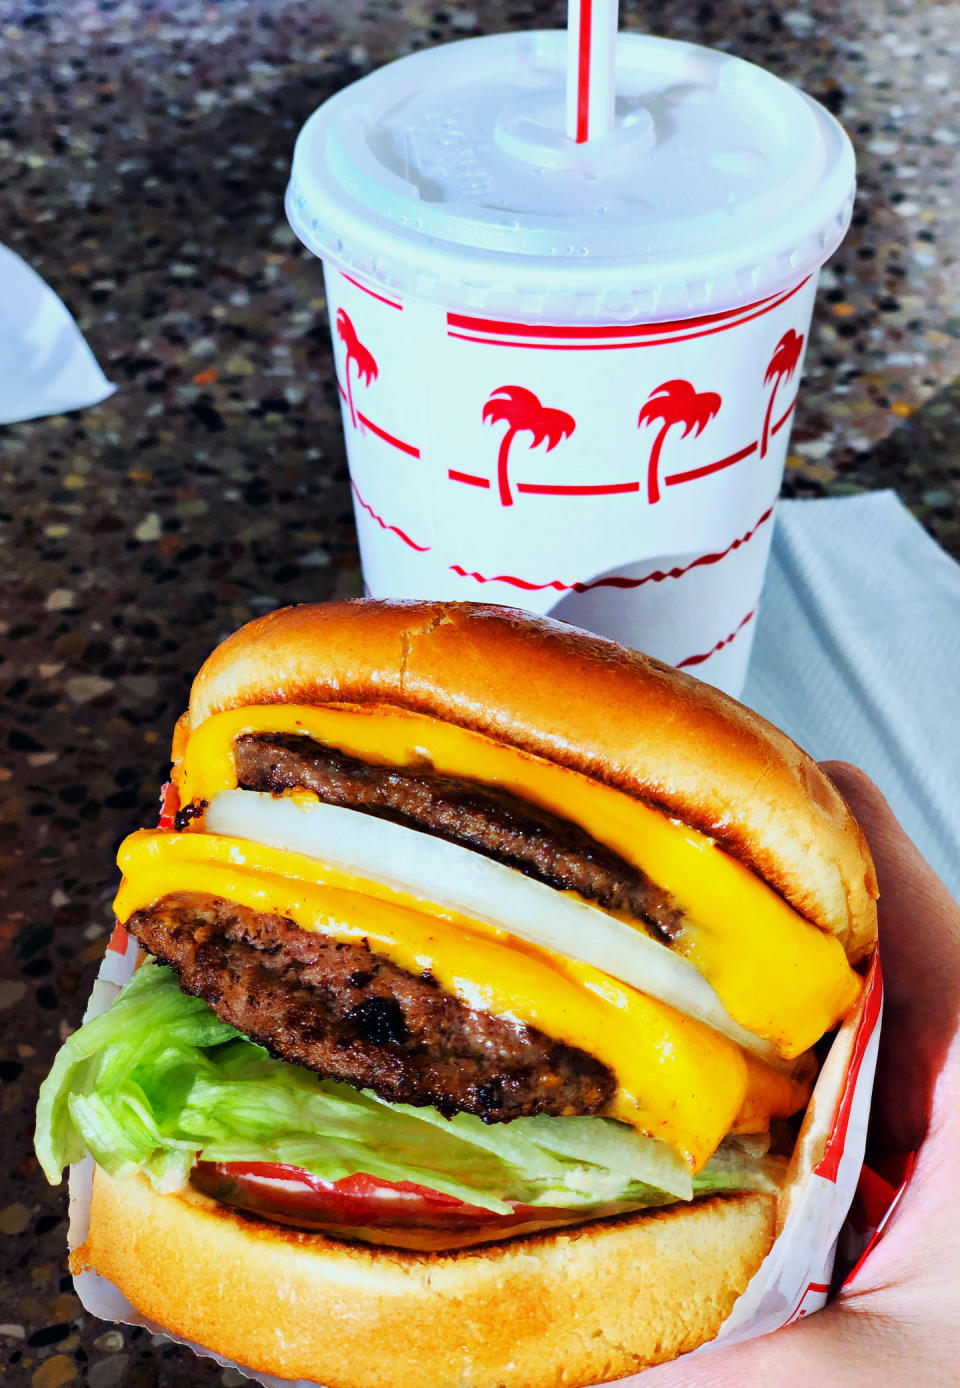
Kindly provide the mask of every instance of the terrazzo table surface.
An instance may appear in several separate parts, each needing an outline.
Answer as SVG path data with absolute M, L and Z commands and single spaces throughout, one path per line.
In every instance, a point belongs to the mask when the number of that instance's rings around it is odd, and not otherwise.
M 562 26 L 562 5 L 481 3 L 442 10 L 424 0 L 371 0 L 366 4 L 79 0 L 27 6 L 0 0 L 0 238 L 24 255 L 68 303 L 118 392 L 99 408 L 0 430 L 5 566 L 0 605 L 5 704 L 0 732 L 0 1072 L 3 1114 L 0 1135 L 0 1380 L 39 1388 L 230 1384 L 244 1380 L 140 1330 L 114 1329 L 84 1316 L 65 1271 L 65 1192 L 44 1185 L 29 1145 L 36 1090 L 60 1039 L 78 1023 L 108 932 L 115 845 L 129 829 L 152 820 L 173 721 L 185 704 L 191 673 L 219 638 L 250 617 L 287 602 L 358 593 L 359 572 L 319 268 L 285 228 L 281 200 L 295 131 L 320 100 L 375 65 L 430 43 L 509 28 Z M 786 494 L 815 497 L 893 486 L 942 544 L 960 557 L 960 475 L 956 446 L 960 407 L 960 219 L 954 194 L 960 178 L 960 6 L 854 0 L 845 5 L 672 3 L 624 4 L 626 25 L 724 47 L 799 83 L 841 117 L 857 145 L 861 189 L 851 234 L 823 278 L 789 457 Z

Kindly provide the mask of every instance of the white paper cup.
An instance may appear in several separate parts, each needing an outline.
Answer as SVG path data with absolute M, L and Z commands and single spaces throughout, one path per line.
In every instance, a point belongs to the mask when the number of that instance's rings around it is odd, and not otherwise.
M 838 124 L 809 98 L 758 68 L 710 50 L 644 36 L 621 36 L 618 49 L 619 128 L 607 139 L 576 147 L 561 134 L 566 35 L 545 33 L 468 41 L 404 58 L 347 89 L 314 113 L 298 140 L 286 209 L 295 230 L 323 259 L 365 584 L 372 596 L 484 600 L 551 614 L 624 641 L 738 694 L 743 686 L 819 268 L 846 231 L 853 195 L 853 151 Z

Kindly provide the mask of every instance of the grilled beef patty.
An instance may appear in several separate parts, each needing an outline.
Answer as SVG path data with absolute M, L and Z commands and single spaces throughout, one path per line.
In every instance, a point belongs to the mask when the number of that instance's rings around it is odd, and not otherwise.
M 322 801 L 378 816 L 466 846 L 560 890 L 572 890 L 608 909 L 623 909 L 648 924 L 663 940 L 673 940 L 680 927 L 680 914 L 667 894 L 641 872 L 574 825 L 513 796 L 490 787 L 419 770 L 414 772 L 362 762 L 298 734 L 245 734 L 236 739 L 237 782 L 242 788 L 276 793 L 296 786 L 315 792 Z
M 615 1082 L 610 1071 L 587 1053 L 551 1039 L 538 1031 L 475 1011 L 443 991 L 429 974 L 414 977 L 360 943 L 340 943 L 304 930 L 285 917 L 257 912 L 206 893 L 171 893 L 152 906 L 137 912 L 125 923 L 145 949 L 176 971 L 183 991 L 203 998 L 220 1017 L 276 1055 L 358 1088 L 370 1088 L 387 1101 L 433 1106 L 448 1116 L 465 1110 L 493 1123 L 536 1114 L 596 1114 L 610 1102 Z

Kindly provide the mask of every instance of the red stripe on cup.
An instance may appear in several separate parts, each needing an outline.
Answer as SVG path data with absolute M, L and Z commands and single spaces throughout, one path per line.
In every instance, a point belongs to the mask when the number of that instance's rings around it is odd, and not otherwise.
M 718 461 L 695 469 L 665 477 L 664 484 L 668 486 L 673 486 L 688 482 L 711 474 L 735 464 L 756 451 L 759 444 L 755 441 L 731 455 Z
M 455 470 L 449 468 L 448 473 L 449 479 L 458 482 L 478 487 L 487 488 L 491 486 L 489 479 Z
M 702 664 L 719 651 L 732 643 L 745 626 L 751 621 L 755 614 L 752 609 L 741 621 L 735 630 L 715 644 L 713 648 L 705 653 L 690 656 L 676 663 L 676 668 L 680 669 Z
M 341 272 L 342 278 L 358 289 L 384 304 L 392 308 L 402 311 L 403 305 L 384 296 L 369 288 L 364 284 L 343 272 Z
M 368 429 L 375 435 L 393 447 L 415 458 L 420 458 L 420 450 L 416 446 L 406 443 L 377 425 L 361 412 L 357 411 L 357 417 L 361 424 Z
M 777 433 L 787 421 L 795 408 L 797 403 L 797 396 L 795 395 L 789 406 L 777 422 L 773 424 L 770 431 L 771 435 Z
M 883 991 L 879 955 L 875 953 L 865 982 L 866 994 L 863 1011 L 854 1040 L 851 1057 L 833 1131 L 828 1139 L 823 1156 L 814 1170 L 816 1174 L 836 1184 L 840 1162 L 843 1156 L 853 1099 L 866 1050 L 881 1013 Z
M 735 308 L 687 318 L 625 325 L 550 325 L 528 324 L 515 321 L 486 319 L 450 312 L 447 316 L 448 330 L 459 329 L 472 333 L 488 333 L 496 336 L 538 338 L 546 340 L 606 340 L 651 336 L 721 323 L 734 326 L 728 321 L 759 309 L 768 312 L 790 299 L 808 282 L 809 276 L 793 288 Z
M 717 326 L 685 334 L 631 341 L 606 341 L 536 342 L 494 337 L 484 337 L 447 331 L 450 338 L 496 346 L 555 351 L 580 351 L 617 350 L 661 346 L 692 340 L 716 334 L 752 321 L 771 310 L 763 309 L 757 312 Z M 777 308 L 780 304 L 774 303 L 769 308 Z
M 516 490 L 522 493 L 544 495 L 582 496 L 615 494 L 635 492 L 639 490 L 639 481 L 614 484 L 589 484 L 577 485 L 516 483 Z
M 416 458 L 420 458 L 420 450 L 416 446 L 406 443 L 376 424 L 368 417 L 358 410 L 356 416 L 361 425 L 367 428 L 375 435 L 392 446 L 405 453 Z M 342 400 L 346 401 L 348 397 L 345 389 L 338 379 L 337 386 Z
M 384 521 L 362 497 L 354 481 L 351 479 L 350 485 L 355 496 L 360 505 L 376 522 L 382 530 L 394 533 L 406 544 L 411 548 L 420 553 L 428 552 L 431 547 L 421 546 L 414 541 L 401 529 Z

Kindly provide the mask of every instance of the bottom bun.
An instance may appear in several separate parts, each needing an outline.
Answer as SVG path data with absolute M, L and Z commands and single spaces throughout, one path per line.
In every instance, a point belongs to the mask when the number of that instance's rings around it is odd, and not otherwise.
M 71 1271 L 93 1270 L 112 1281 L 142 1315 L 174 1333 L 254 1371 L 339 1388 L 573 1388 L 618 1379 L 691 1350 L 714 1337 L 773 1243 L 776 1225 L 776 1197 L 742 1192 L 452 1253 L 418 1254 L 344 1243 L 246 1216 L 192 1190 L 182 1195 L 157 1195 L 143 1175 L 115 1181 L 98 1168 L 94 1179 L 88 1238 L 71 1256 Z

